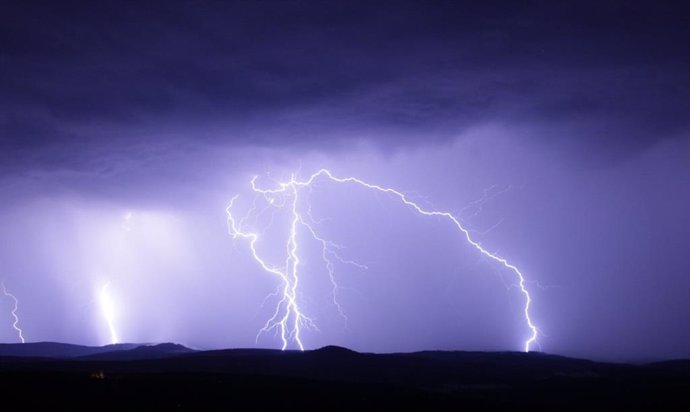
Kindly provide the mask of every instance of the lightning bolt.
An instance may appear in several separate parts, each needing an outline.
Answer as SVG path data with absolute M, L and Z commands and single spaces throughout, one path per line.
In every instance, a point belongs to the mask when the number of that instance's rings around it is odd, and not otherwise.
M 7 291 L 4 281 L 1 283 L 3 294 L 13 300 L 14 305 L 11 314 L 14 318 L 13 327 L 17 332 L 18 336 L 22 343 L 25 343 L 25 339 L 23 335 L 23 330 L 19 326 L 19 318 L 17 314 L 18 308 L 18 300 L 15 295 Z
M 100 291 L 99 298 L 102 313 L 105 320 L 107 324 L 110 335 L 110 343 L 113 344 L 119 343 L 118 335 L 116 331 L 115 324 L 115 306 L 113 301 L 109 293 L 110 282 L 108 280 L 102 287 Z
M 523 310 L 525 322 L 530 332 L 530 336 L 524 343 L 524 351 L 529 353 L 531 346 L 537 342 L 538 330 L 529 314 L 532 301 L 523 273 L 514 265 L 501 256 L 490 252 L 473 239 L 469 232 L 452 213 L 444 211 L 428 210 L 411 200 L 403 193 L 394 189 L 366 182 L 354 177 L 337 177 L 326 169 L 321 169 L 304 180 L 298 180 L 293 174 L 288 182 L 279 182 L 274 189 L 264 189 L 257 186 L 255 176 L 250 181 L 252 190 L 257 196 L 261 196 L 271 205 L 282 207 L 289 204 L 291 215 L 291 224 L 286 244 L 287 256 L 285 263 L 282 267 L 271 266 L 260 255 L 256 248 L 261 234 L 243 229 L 243 220 L 238 222 L 231 211 L 238 196 L 233 197 L 226 209 L 229 232 L 234 239 L 241 238 L 248 240 L 253 257 L 264 270 L 279 277 L 283 285 L 278 293 L 280 298 L 273 315 L 259 332 L 259 334 L 276 329 L 280 331 L 283 350 L 287 348 L 290 341 L 294 342 L 300 350 L 305 350 L 301 338 L 301 326 L 314 326 L 313 321 L 300 310 L 297 300 L 297 295 L 299 280 L 299 263 L 297 232 L 299 227 L 305 227 L 307 231 L 322 247 L 322 256 L 333 287 L 333 298 L 340 314 L 344 317 L 344 313 L 337 300 L 337 284 L 334 277 L 333 258 L 345 263 L 358 264 L 343 259 L 334 251 L 338 246 L 324 239 L 317 234 L 313 226 L 314 220 L 311 216 L 311 206 L 307 208 L 306 219 L 299 211 L 299 190 L 307 187 L 310 191 L 313 184 L 318 179 L 325 179 L 334 183 L 356 185 L 374 191 L 390 195 L 420 215 L 445 219 L 456 228 L 468 243 L 482 255 L 508 269 L 515 275 L 520 290 L 524 298 Z

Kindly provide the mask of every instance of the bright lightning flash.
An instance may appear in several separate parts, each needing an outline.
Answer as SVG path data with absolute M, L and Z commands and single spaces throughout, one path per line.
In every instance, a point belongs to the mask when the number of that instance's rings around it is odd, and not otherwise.
M 25 339 L 23 335 L 23 330 L 19 326 L 19 318 L 17 314 L 18 308 L 18 300 L 15 295 L 7 291 L 5 284 L 3 282 L 1 283 L 3 294 L 13 300 L 14 305 L 11 314 L 14 318 L 13 327 L 16 331 L 21 342 L 25 344 Z
M 99 296 L 99 300 L 102 314 L 107 324 L 109 330 L 110 338 L 110 343 L 113 344 L 119 343 L 119 339 L 115 327 L 115 306 L 109 291 L 110 282 L 106 282 L 103 286 L 100 291 Z
M 531 334 L 524 344 L 524 351 L 529 352 L 532 345 L 536 343 L 538 331 L 530 316 L 531 297 L 526 285 L 524 276 L 520 270 L 504 258 L 488 251 L 472 238 L 469 232 L 452 213 L 443 211 L 427 210 L 411 200 L 403 193 L 394 189 L 369 183 L 354 177 L 337 178 L 328 169 L 321 169 L 305 180 L 299 180 L 293 175 L 288 182 L 279 182 L 275 189 L 264 189 L 257 186 L 255 176 L 251 181 L 252 190 L 267 201 L 268 207 L 281 208 L 286 206 L 290 208 L 291 223 L 286 245 L 287 256 L 284 265 L 280 267 L 270 265 L 257 251 L 257 243 L 261 234 L 243 228 L 248 216 L 238 221 L 232 213 L 233 206 L 238 196 L 232 198 L 226 210 L 230 235 L 235 239 L 242 238 L 248 241 L 253 257 L 264 270 L 279 277 L 282 283 L 277 293 L 280 299 L 271 318 L 269 318 L 257 337 L 262 333 L 277 329 L 280 333 L 283 351 L 292 342 L 301 350 L 305 350 L 300 336 L 302 326 L 315 326 L 310 318 L 301 311 L 298 303 L 299 263 L 297 232 L 301 226 L 322 246 L 322 255 L 333 289 L 333 300 L 341 315 L 345 316 L 337 300 L 338 287 L 334 277 L 333 259 L 365 268 L 357 263 L 342 259 L 336 252 L 339 246 L 319 236 L 315 230 L 310 206 L 304 213 L 300 211 L 299 195 L 304 188 L 311 190 L 313 183 L 318 179 L 326 179 L 334 183 L 358 185 L 367 189 L 391 195 L 420 215 L 443 218 L 456 227 L 468 243 L 484 256 L 510 270 L 515 275 L 521 292 L 525 298 L 523 309 L 525 322 Z M 257 211 L 254 205 L 248 214 Z

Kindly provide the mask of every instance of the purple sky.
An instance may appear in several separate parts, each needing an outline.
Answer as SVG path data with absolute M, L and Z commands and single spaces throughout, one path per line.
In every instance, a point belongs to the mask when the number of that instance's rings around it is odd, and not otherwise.
M 123 341 L 175 341 L 198 347 L 280 347 L 279 339 L 269 334 L 254 340 L 276 303 L 265 299 L 280 283 L 253 261 L 247 243 L 228 236 L 225 208 L 234 195 L 240 195 L 246 211 L 252 198 L 250 177 L 268 186 L 298 170 L 302 178 L 325 166 L 340 176 L 354 176 L 409 193 L 423 205 L 455 213 L 483 247 L 508 259 L 525 273 L 533 299 L 532 314 L 543 351 L 602 359 L 644 359 L 690 357 L 690 264 L 687 235 L 690 229 L 690 29 L 685 12 L 659 3 L 581 2 L 568 8 L 541 1 L 481 6 L 449 2 L 280 2 L 163 2 L 146 6 L 129 3 L 32 2 L 3 7 L 0 23 L 0 275 L 19 302 L 20 323 L 28 340 L 105 344 L 110 338 L 100 293 L 107 282 L 118 336 Z M 323 182 L 312 188 L 312 210 L 324 236 L 344 246 L 341 254 L 370 268 L 335 265 L 347 322 L 336 312 L 317 247 L 302 233 L 304 269 L 299 303 L 320 327 L 302 334 L 306 347 L 337 344 L 365 351 L 404 351 L 428 349 L 519 350 L 529 333 L 521 313 L 524 302 L 511 274 L 475 252 L 450 225 L 436 219 L 419 217 L 386 195 Z M 267 236 L 260 249 L 276 263 L 285 259 L 284 219 L 277 215 L 274 236 Z M 17 341 L 12 325 L 12 300 L 0 296 L 0 342 Z

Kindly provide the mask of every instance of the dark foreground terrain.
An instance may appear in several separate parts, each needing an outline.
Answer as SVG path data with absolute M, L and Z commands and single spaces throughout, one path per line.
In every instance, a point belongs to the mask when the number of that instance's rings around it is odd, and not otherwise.
M 0 385 L 4 410 L 297 410 L 301 411 L 362 410 L 588 410 L 690 410 L 690 361 L 673 361 L 641 365 L 601 363 L 536 353 L 424 352 L 400 354 L 365 354 L 334 347 L 304 352 L 284 352 L 269 350 L 240 350 L 194 351 L 179 345 L 114 345 L 97 348 L 53 343 L 35 343 L 19 345 L 0 345 Z

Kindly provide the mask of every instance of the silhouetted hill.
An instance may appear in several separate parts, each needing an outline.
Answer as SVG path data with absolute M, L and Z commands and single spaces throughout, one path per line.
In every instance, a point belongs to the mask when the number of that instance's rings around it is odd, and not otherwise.
M 347 348 L 342 347 L 333 345 L 329 345 L 313 351 L 314 353 L 319 354 L 326 356 L 338 356 L 338 357 L 354 355 L 358 353 Z
M 154 345 L 143 345 L 128 349 L 104 352 L 81 357 L 84 360 L 133 360 L 156 359 L 190 353 L 195 351 L 182 345 L 171 343 L 163 343 Z
M 124 350 L 129 350 L 141 346 L 138 344 L 131 344 L 127 343 L 121 344 L 115 344 L 96 347 L 53 342 L 34 342 L 36 343 L 12 344 L 0 344 L 0 356 L 31 357 L 62 358 L 69 358 L 85 356 L 101 353 Z
M 0 357 L 0 382 L 9 401 L 20 401 L 27 409 L 87 409 L 97 405 L 99 409 L 174 409 L 178 410 L 225 409 L 239 405 L 252 405 L 253 409 L 308 410 L 358 410 L 364 408 L 382 410 L 531 410 L 690 410 L 690 361 L 674 361 L 640 365 L 595 362 L 539 353 L 492 352 L 453 352 L 433 351 L 387 354 L 360 353 L 334 345 L 306 352 L 247 349 L 194 351 L 183 346 L 169 343 L 106 351 L 68 359 L 63 356 L 49 360 L 23 357 Z M 27 398 L 17 395 L 28 390 L 37 396 Z

